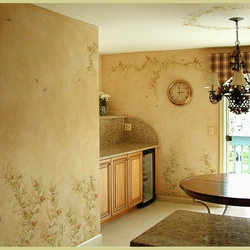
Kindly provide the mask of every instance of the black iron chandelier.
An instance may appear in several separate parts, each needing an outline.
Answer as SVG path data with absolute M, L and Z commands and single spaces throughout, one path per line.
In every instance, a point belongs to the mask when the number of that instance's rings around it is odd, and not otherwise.
M 249 76 L 247 72 L 246 66 L 241 55 L 240 48 L 240 43 L 238 39 L 238 22 L 245 18 L 239 17 L 234 17 L 229 19 L 230 20 L 236 22 L 236 36 L 235 49 L 232 54 L 233 62 L 229 63 L 231 67 L 234 72 L 233 76 L 228 79 L 224 84 L 220 84 L 218 80 L 218 76 L 217 72 L 210 72 L 206 81 L 205 86 L 211 88 L 209 92 L 209 99 L 212 104 L 216 104 L 221 101 L 222 97 L 226 97 L 229 103 L 228 107 L 230 111 L 236 114 L 240 114 L 249 112 L 250 106 L 250 83 Z M 213 87 L 218 87 L 217 94 Z

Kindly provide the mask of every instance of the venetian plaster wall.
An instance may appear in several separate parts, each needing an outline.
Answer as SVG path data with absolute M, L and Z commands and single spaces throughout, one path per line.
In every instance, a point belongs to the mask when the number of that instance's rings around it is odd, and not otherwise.
M 183 178 L 193 175 L 207 173 L 215 173 L 219 171 L 219 105 L 212 105 L 208 99 L 208 89 L 203 88 L 208 74 L 209 68 L 208 60 L 211 53 L 226 53 L 230 52 L 235 48 L 212 48 L 210 49 L 202 49 L 171 51 L 163 51 L 136 53 L 131 53 L 108 55 L 102 55 L 101 60 L 101 81 L 102 91 L 110 95 L 109 104 L 109 108 L 113 110 L 124 110 L 126 115 L 139 118 L 150 124 L 155 130 L 159 137 L 160 143 L 159 151 L 158 194 L 166 196 L 181 197 L 187 197 L 179 187 L 179 181 Z M 185 80 L 192 86 L 193 96 L 191 102 L 184 106 L 176 106 L 169 101 L 167 94 L 167 90 L 170 84 L 176 80 Z M 208 126 L 213 126 L 214 130 L 214 135 L 208 135 Z M 242 52 L 249 51 L 247 50 L 242 48 Z
M 98 27 L 66 17 L 29 4 L 0 4 L 0 145 L 0 246 L 75 246 L 95 236 L 100 233 L 99 206 L 99 121 L 98 98 L 99 89 L 98 44 Z M 62 235 L 62 223 L 67 225 L 67 233 Z

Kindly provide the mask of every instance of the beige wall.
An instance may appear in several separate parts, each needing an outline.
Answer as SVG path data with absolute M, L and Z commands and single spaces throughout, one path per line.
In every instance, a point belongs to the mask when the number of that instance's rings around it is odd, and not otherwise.
M 209 71 L 208 56 L 212 53 L 231 52 L 233 48 L 210 49 L 200 49 L 173 51 L 161 51 L 137 53 L 131 53 L 108 55 L 103 55 L 101 58 L 102 67 L 101 74 L 102 91 L 110 95 L 109 108 L 112 109 L 124 110 L 126 115 L 142 119 L 150 124 L 156 131 L 159 137 L 160 143 L 159 151 L 158 194 L 177 197 L 187 197 L 179 187 L 180 180 L 191 175 L 207 173 L 214 173 L 219 171 L 219 105 L 212 105 L 208 99 L 208 89 L 203 88 Z M 184 80 L 191 84 L 193 95 L 191 102 L 184 106 L 177 106 L 171 103 L 168 98 L 167 93 L 168 86 L 175 80 Z M 208 127 L 213 125 L 214 131 L 214 135 L 208 135 Z M 248 50 L 242 49 L 243 52 Z
M 98 63 L 99 59 L 98 50 L 98 27 L 63 16 L 32 5 L 24 4 L 0 4 L 0 100 L 0 177 L 0 246 L 75 246 L 93 237 L 100 233 L 99 206 L 99 145 L 98 80 L 99 70 Z M 67 234 L 62 235 L 62 223 L 67 223 Z

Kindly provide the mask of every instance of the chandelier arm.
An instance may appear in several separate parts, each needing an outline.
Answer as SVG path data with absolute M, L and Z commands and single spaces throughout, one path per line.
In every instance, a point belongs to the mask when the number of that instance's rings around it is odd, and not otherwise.
M 246 73 L 248 76 L 248 73 L 246 65 L 241 54 L 240 50 L 239 49 L 239 54 L 241 62 L 240 60 L 240 66 L 243 70 L 243 73 Z M 249 76 L 248 77 L 249 79 Z
M 249 74 L 250 73 L 246 72 L 246 80 L 249 86 L 250 83 L 250 79 Z
M 217 95 L 215 91 L 209 91 L 209 99 L 212 104 L 218 104 L 221 100 L 223 96 L 223 95 L 219 93 Z

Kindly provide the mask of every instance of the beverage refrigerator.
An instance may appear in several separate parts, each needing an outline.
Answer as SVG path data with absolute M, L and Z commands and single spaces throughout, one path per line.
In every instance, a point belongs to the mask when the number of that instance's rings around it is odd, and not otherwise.
M 153 147 L 152 149 L 144 150 L 143 153 L 142 165 L 143 185 L 143 201 L 136 206 L 139 208 L 141 208 L 146 206 L 150 204 L 155 201 L 155 150 Z

